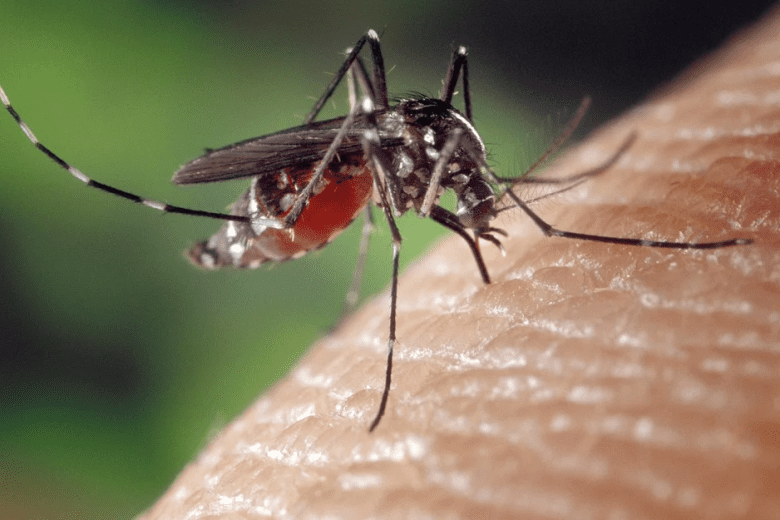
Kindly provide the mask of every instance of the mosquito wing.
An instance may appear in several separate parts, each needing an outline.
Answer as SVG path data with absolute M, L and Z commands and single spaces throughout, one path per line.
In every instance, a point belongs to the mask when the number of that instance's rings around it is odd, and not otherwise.
M 218 149 L 209 151 L 204 155 L 185 164 L 176 172 L 172 180 L 176 184 L 190 184 L 216 182 L 275 173 L 290 167 L 301 167 L 311 165 L 322 159 L 344 121 L 344 117 L 317 122 L 246 140 Z M 358 123 L 346 136 L 336 153 L 343 156 L 363 154 L 361 141 L 365 125 Z M 382 146 L 398 146 L 403 141 L 395 139 L 382 139 Z

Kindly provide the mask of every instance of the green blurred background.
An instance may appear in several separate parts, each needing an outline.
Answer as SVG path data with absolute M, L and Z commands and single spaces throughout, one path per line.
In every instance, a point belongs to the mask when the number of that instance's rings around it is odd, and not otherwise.
M 342 61 L 341 52 L 370 27 L 381 34 L 391 93 L 438 91 L 451 51 L 460 44 L 469 46 L 475 120 L 501 173 L 516 174 L 549 142 L 582 95 L 591 94 L 596 102 L 587 124 L 593 125 L 629 106 L 767 7 L 767 2 L 712 7 L 711 17 L 704 20 L 698 3 L 654 2 L 649 5 L 607 1 L 418 2 L 152 2 L 143 0 L 56 2 L 4 1 L 0 13 L 0 82 L 19 112 L 45 144 L 94 179 L 153 198 L 188 207 L 221 211 L 247 187 L 247 181 L 176 189 L 168 181 L 177 166 L 211 148 L 299 124 Z M 302 353 L 337 319 L 354 263 L 360 226 L 354 226 L 330 247 L 296 261 L 254 271 L 205 273 L 188 266 L 180 254 L 192 241 L 210 236 L 220 225 L 209 220 L 161 214 L 84 187 L 34 149 L 9 116 L 2 115 L 0 125 L 0 518 L 129 518 L 147 508 L 218 431 L 291 368 Z M 420 256 L 444 231 L 411 215 L 401 220 L 404 265 Z M 382 227 L 374 239 L 363 294 L 375 294 L 388 283 L 389 235 Z M 347 110 L 344 92 L 340 92 L 324 116 L 335 116 Z

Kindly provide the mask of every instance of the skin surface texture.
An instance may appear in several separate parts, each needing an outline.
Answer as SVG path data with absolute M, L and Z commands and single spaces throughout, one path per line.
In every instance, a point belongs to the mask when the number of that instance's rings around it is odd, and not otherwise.
M 466 244 L 452 236 L 403 275 L 400 281 L 394 376 L 387 413 L 374 434 L 367 431 L 378 405 L 384 377 L 389 295 L 378 296 L 317 343 L 289 375 L 220 434 L 141 518 L 235 519 L 264 518 L 718 518 L 780 518 L 780 39 L 780 10 L 738 36 L 679 81 L 603 129 L 548 169 L 546 176 L 561 177 L 592 168 L 609 157 L 634 130 L 638 140 L 610 171 L 568 192 L 533 206 L 547 221 L 564 230 L 657 240 L 712 241 L 736 237 L 753 238 L 755 244 L 710 251 L 673 251 L 547 238 L 518 210 L 504 212 L 495 223 L 508 231 L 505 258 L 489 244 L 482 247 L 494 284 L 483 285 Z

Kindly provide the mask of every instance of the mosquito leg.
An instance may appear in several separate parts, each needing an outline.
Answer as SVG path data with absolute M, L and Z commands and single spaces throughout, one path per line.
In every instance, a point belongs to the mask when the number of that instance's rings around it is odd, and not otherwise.
M 337 324 L 341 322 L 345 316 L 352 312 L 357 304 L 366 264 L 370 237 L 375 228 L 370 205 L 367 205 L 364 210 L 364 219 L 357 259 L 352 278 L 346 297 L 345 302 L 339 317 Z M 347 79 L 350 107 L 352 111 L 358 105 L 356 79 L 364 93 L 370 98 L 373 96 L 371 85 L 363 63 L 358 56 L 347 73 Z M 347 49 L 348 54 L 352 49 Z
M 374 30 L 369 30 L 367 34 L 361 37 L 349 53 L 347 58 L 322 97 L 318 101 L 312 111 L 306 119 L 306 124 L 311 123 L 329 98 L 342 78 L 351 70 L 356 74 L 360 83 L 368 83 L 362 63 L 357 57 L 364 44 L 368 41 L 374 63 L 372 88 L 366 88 L 365 94 L 370 101 L 372 111 L 386 108 L 388 103 L 384 67 L 378 36 Z M 342 142 L 352 127 L 358 112 L 358 104 L 354 104 L 345 119 L 340 129 L 314 173 L 311 180 L 298 196 L 292 208 L 284 220 L 283 227 L 288 229 L 294 226 L 316 187 L 320 181 L 327 167 L 336 155 Z M 270 227 L 279 226 L 277 222 L 264 223 Z M 352 69 L 355 63 L 359 64 Z
M 363 35 L 351 49 L 346 59 L 322 95 L 315 104 L 313 108 L 304 121 L 304 124 L 308 124 L 314 121 L 314 120 L 333 93 L 340 82 L 349 69 L 361 50 L 367 39 L 367 35 Z
M 471 122 L 473 122 L 473 116 L 471 100 L 470 94 L 470 90 L 468 68 L 468 63 L 464 56 L 462 71 L 462 79 L 464 102 L 466 114 L 467 119 Z M 463 50 L 465 51 L 465 47 Z
M 4 106 L 36 148 L 51 159 L 74 177 L 88 186 L 114 195 L 162 212 L 173 213 L 224 220 L 249 222 L 249 218 L 245 216 L 230 215 L 175 206 L 145 198 L 137 195 L 91 179 L 79 170 L 69 164 L 40 142 L 20 116 L 12 106 L 4 90 L 0 86 L 0 99 Z
M 389 107 L 385 69 L 378 36 L 374 30 L 369 30 L 367 34 L 369 45 L 371 50 L 373 66 L 373 79 L 372 84 L 374 88 L 374 92 L 375 98 L 371 100 L 375 103 L 376 110 L 383 110 Z
M 281 225 L 278 221 L 271 219 L 267 222 L 259 222 L 269 227 L 276 227 L 286 229 L 293 228 L 310 198 L 316 186 L 320 183 L 325 171 L 338 152 L 339 147 L 348 133 L 352 128 L 358 112 L 357 104 L 348 114 L 345 118 L 340 128 L 314 172 L 311 179 L 304 189 L 299 193 L 294 204 Z
M 452 105 L 452 99 L 454 95 L 459 75 L 463 78 L 462 79 L 464 93 L 465 113 L 468 120 L 473 123 L 468 77 L 467 49 L 461 45 L 454 53 L 445 77 L 440 95 L 440 99 Z
M 511 186 L 507 187 L 507 191 L 512 189 L 519 184 L 550 184 L 557 185 L 571 183 L 570 185 L 525 201 L 528 206 L 541 200 L 555 196 L 575 188 L 589 179 L 603 173 L 612 167 L 624 154 L 630 147 L 636 139 L 637 134 L 635 132 L 630 134 L 618 150 L 606 161 L 597 167 L 590 170 L 566 177 L 554 178 L 517 177 L 511 184 Z M 509 206 L 504 208 L 499 209 L 498 212 L 505 211 L 513 206 Z
M 467 243 L 471 250 L 484 283 L 489 285 L 491 282 L 490 277 L 479 248 L 477 241 L 470 236 L 456 215 L 439 206 L 433 206 L 430 216 L 433 220 L 461 236 Z
M 350 68 L 347 72 L 347 77 L 348 95 L 350 110 L 354 109 L 358 102 L 358 94 L 357 85 L 359 85 L 365 96 L 374 99 L 373 87 L 369 79 L 364 65 L 360 57 L 357 57 Z
M 355 68 L 354 66 L 347 70 L 347 84 L 348 98 L 350 109 L 350 111 L 355 110 L 355 108 L 358 104 L 357 93 L 357 89 L 355 81 L 355 76 L 353 72 Z
M 385 381 L 378 411 L 369 428 L 369 432 L 373 432 L 380 422 L 386 410 L 391 384 L 394 346 L 396 339 L 396 324 L 399 264 L 400 253 L 402 238 L 395 222 L 382 180 L 387 171 L 385 167 L 386 162 L 382 160 L 380 154 L 378 132 L 374 135 L 367 139 L 368 146 L 372 151 L 369 156 L 373 165 L 372 170 L 374 177 L 375 185 L 379 187 L 380 197 L 383 203 L 382 208 L 391 231 L 392 238 L 393 260 L 391 283 L 391 300 Z
M 580 233 L 556 229 L 538 215 L 510 189 L 507 194 L 519 208 L 527 214 L 546 236 L 552 236 L 564 238 L 585 240 L 606 243 L 636 246 L 675 249 L 714 249 L 726 247 L 751 244 L 754 240 L 745 238 L 739 238 L 713 242 L 703 242 L 699 243 L 685 242 L 657 241 L 634 238 L 626 238 Z M 489 169 L 486 165 L 482 165 L 490 178 L 497 182 L 495 175 Z
M 463 131 L 461 128 L 455 128 L 440 151 L 439 156 L 432 172 L 430 180 L 421 206 L 419 210 L 419 216 L 424 217 L 428 216 L 439 192 L 442 176 L 457 146 Z
M 381 145 L 374 108 L 370 99 L 364 98 L 364 111 L 367 115 L 368 127 L 364 132 L 363 144 L 377 195 L 392 235 L 393 263 L 391 285 L 391 297 L 389 331 L 387 349 L 387 360 L 384 386 L 378 411 L 369 428 L 369 432 L 373 431 L 379 424 L 385 412 L 389 396 L 392 377 L 393 352 L 396 339 L 396 324 L 399 264 L 400 253 L 402 238 L 393 216 L 393 210 L 388 195 L 388 188 L 384 180 L 389 178 L 391 171 L 389 167 L 391 163 Z
M 583 180 L 600 175 L 614 166 L 636 141 L 637 136 L 637 132 L 631 132 L 614 154 L 602 164 L 592 169 L 574 175 L 558 178 L 531 177 L 523 176 L 516 178 L 512 182 L 504 178 L 498 178 L 516 184 L 563 184 Z
M 364 211 L 364 221 L 361 234 L 361 237 L 356 264 L 349 289 L 347 293 L 345 304 L 340 317 L 339 322 L 345 316 L 354 310 L 359 298 L 359 295 L 365 269 L 370 238 L 374 230 L 374 223 L 370 207 L 371 206 L 367 206 Z
M 363 91 L 365 95 L 371 99 L 376 99 L 376 93 L 374 92 L 374 88 L 370 80 L 363 61 L 358 57 L 353 64 L 352 68 L 349 70 L 353 72 L 358 84 Z
M 385 380 L 379 408 L 376 416 L 369 427 L 369 432 L 373 432 L 379 424 L 385 412 L 389 396 L 391 384 L 393 359 L 393 351 L 396 338 L 396 316 L 400 251 L 401 241 L 394 239 L 392 244 L 393 252 L 393 260 L 391 290 L 390 334 L 388 339 L 386 369 Z M 386 211 L 386 215 L 390 215 L 391 211 Z
M 373 93 L 375 98 L 371 99 L 379 110 L 387 108 L 388 104 L 384 65 L 378 35 L 374 30 L 369 30 L 366 34 L 361 37 L 349 53 L 346 59 L 323 94 L 315 104 L 312 110 L 306 118 L 303 124 L 309 124 L 314 120 L 354 62 L 367 41 L 371 50 L 374 67 L 373 72 Z

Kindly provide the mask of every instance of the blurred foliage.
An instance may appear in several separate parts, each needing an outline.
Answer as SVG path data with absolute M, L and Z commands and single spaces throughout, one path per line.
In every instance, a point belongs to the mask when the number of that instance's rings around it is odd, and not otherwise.
M 282 376 L 338 316 L 354 265 L 360 225 L 354 226 L 327 248 L 302 259 L 249 272 L 204 273 L 188 266 L 180 254 L 192 241 L 207 237 L 220 226 L 213 221 L 158 213 L 84 187 L 34 149 L 9 116 L 0 117 L 0 370 L 0 510 L 5 518 L 130 518 L 150 505 L 209 438 Z M 452 50 L 459 44 L 469 45 L 474 116 L 499 171 L 516 175 L 559 129 L 558 119 L 545 123 L 533 114 L 575 107 L 580 96 L 590 92 L 610 114 L 653 86 L 627 87 L 620 78 L 601 82 L 578 45 L 566 45 L 572 31 L 548 34 L 549 27 L 567 20 L 600 28 L 602 9 L 549 12 L 545 2 L 362 2 L 151 2 L 136 0 L 47 3 L 5 0 L 0 21 L 0 82 L 22 116 L 45 144 L 92 178 L 148 197 L 188 207 L 219 211 L 234 200 L 248 182 L 177 188 L 167 181 L 178 165 L 215 147 L 299 124 L 340 64 L 343 51 L 371 26 L 381 33 L 391 93 L 437 92 Z M 373 240 L 363 295 L 377 294 L 389 281 L 390 253 L 388 234 L 381 225 Z M 409 214 L 398 222 L 405 238 L 401 262 L 408 265 L 444 231 Z M 539 75 L 522 65 L 550 60 L 526 49 L 524 35 L 554 42 L 549 51 L 569 54 L 585 75 L 568 74 L 566 62 Z M 322 117 L 344 114 L 348 103 L 340 91 Z M 632 23 L 646 22 L 639 12 Z M 540 104 L 530 109 L 529 96 Z

